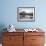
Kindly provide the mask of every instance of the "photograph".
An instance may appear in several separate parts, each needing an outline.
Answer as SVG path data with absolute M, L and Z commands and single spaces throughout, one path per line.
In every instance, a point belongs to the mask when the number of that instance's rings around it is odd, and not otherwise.
M 35 7 L 18 7 L 17 10 L 17 20 L 20 21 L 28 21 L 26 22 L 30 21 L 34 21 L 35 19 Z

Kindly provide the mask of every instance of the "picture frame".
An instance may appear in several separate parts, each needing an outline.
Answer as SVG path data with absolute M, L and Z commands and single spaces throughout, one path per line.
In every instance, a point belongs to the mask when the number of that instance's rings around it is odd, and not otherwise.
M 35 21 L 35 7 L 18 7 L 17 10 L 17 20 L 23 22 L 31 22 Z

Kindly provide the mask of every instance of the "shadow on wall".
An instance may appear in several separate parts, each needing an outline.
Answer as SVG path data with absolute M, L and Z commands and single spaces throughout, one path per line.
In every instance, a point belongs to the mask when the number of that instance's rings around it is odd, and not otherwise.
M 3 36 L 2 32 L 4 32 L 7 31 L 2 29 L 6 28 L 4 24 L 0 24 L 0 43 L 2 43 L 2 36 Z

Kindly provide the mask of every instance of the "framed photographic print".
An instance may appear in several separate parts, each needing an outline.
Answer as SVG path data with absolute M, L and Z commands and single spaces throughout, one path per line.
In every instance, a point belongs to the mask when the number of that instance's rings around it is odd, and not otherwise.
M 17 10 L 17 20 L 20 21 L 26 22 L 27 21 L 28 22 L 35 21 L 35 7 L 18 7 Z

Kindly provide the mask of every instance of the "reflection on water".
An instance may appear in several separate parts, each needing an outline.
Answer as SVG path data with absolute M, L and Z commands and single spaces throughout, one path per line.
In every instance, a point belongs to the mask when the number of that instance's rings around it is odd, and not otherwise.
M 33 16 L 27 15 L 22 15 L 21 14 L 20 19 L 33 19 Z

